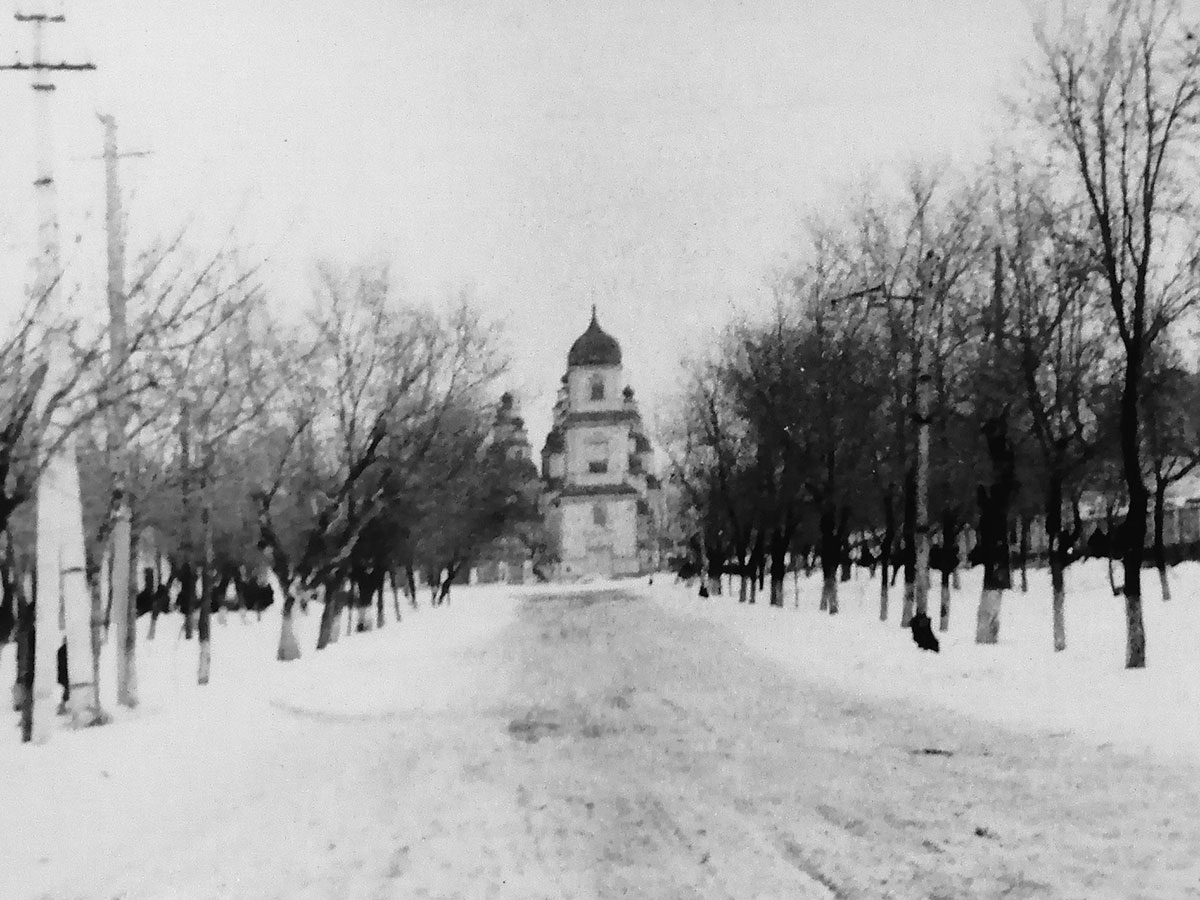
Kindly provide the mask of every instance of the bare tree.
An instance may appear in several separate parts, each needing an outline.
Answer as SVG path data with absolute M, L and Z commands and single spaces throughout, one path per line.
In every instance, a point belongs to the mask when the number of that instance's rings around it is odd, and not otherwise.
M 1143 668 L 1147 662 L 1141 597 L 1141 571 L 1147 526 L 1148 494 L 1143 475 L 1140 406 L 1147 357 L 1162 326 L 1177 316 L 1179 309 L 1154 311 L 1155 302 L 1182 264 L 1171 248 L 1188 241 L 1178 233 L 1188 227 L 1184 186 L 1200 107 L 1200 29 L 1186 23 L 1179 0 L 1117 0 L 1096 14 L 1071 14 L 1053 27 L 1044 23 L 1038 34 L 1044 57 L 1032 107 L 1035 119 L 1047 131 L 1063 165 L 1074 174 L 1078 200 L 1089 212 L 1108 300 L 1123 349 L 1123 371 L 1120 410 L 1120 447 L 1128 501 L 1124 570 L 1127 634 L 1125 663 L 1128 668 Z

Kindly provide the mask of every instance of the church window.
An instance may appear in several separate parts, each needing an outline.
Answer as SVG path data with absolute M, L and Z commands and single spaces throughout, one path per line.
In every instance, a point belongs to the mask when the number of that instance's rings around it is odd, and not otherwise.
M 588 472 L 594 474 L 601 474 L 608 472 L 609 445 L 607 439 L 602 435 L 593 434 L 586 439 L 585 443 Z
M 594 503 L 592 509 L 592 516 L 593 524 L 597 526 L 607 526 L 607 515 L 604 503 Z
M 593 375 L 590 381 L 590 399 L 593 401 L 603 400 L 605 395 L 604 384 L 603 378 L 599 375 Z

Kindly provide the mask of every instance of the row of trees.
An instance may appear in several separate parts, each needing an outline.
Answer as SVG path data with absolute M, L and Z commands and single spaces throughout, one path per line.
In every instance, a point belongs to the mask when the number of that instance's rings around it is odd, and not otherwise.
M 974 526 L 972 559 L 985 567 L 975 638 L 983 643 L 997 641 L 1002 592 L 1010 586 L 1009 537 L 1015 514 L 1043 519 L 1054 592 L 1054 647 L 1066 647 L 1063 570 L 1078 553 L 1085 496 L 1094 491 L 1120 500 L 1124 526 L 1109 538 L 1123 558 L 1128 668 L 1146 665 L 1141 578 L 1146 548 L 1151 545 L 1166 588 L 1163 513 L 1167 488 L 1200 465 L 1200 385 L 1183 343 L 1200 284 L 1200 244 L 1187 184 L 1194 179 L 1200 109 L 1200 43 L 1177 3 L 1123 0 L 1102 11 L 1069 16 L 1039 29 L 1040 51 L 1015 127 L 1022 149 L 998 149 L 987 167 L 965 176 L 915 171 L 902 191 L 875 190 L 847 202 L 845 215 L 813 222 L 803 261 L 779 281 L 772 315 L 732 325 L 718 351 L 693 373 L 674 444 L 673 472 L 690 510 L 695 550 L 710 573 L 770 574 L 771 602 L 780 604 L 788 554 L 816 550 L 824 573 L 821 608 L 837 613 L 837 568 L 847 560 L 852 536 L 870 535 L 873 559 L 883 563 L 880 618 L 888 618 L 888 565 L 900 556 L 906 571 L 901 625 L 927 606 L 921 578 L 919 501 L 926 490 L 939 538 L 932 561 L 943 573 L 941 627 L 948 622 L 951 572 L 957 566 L 963 527 Z M 924 422 L 928 453 L 919 447 Z
M 323 267 L 316 273 L 313 303 L 294 323 L 283 322 L 258 282 L 257 271 L 227 251 L 198 266 L 179 241 L 144 255 L 118 318 L 99 328 L 73 324 L 71 369 L 66 388 L 46 397 L 39 341 L 47 326 L 41 302 L 33 301 L 0 351 L 0 578 L 0 642 L 18 643 L 19 671 L 14 697 L 31 735 L 34 678 L 54 680 L 54 672 L 34 671 L 35 552 L 39 535 L 32 496 L 47 459 L 48 424 L 55 415 L 77 446 L 88 574 L 96 633 L 90 647 L 69 646 L 70 653 L 96 657 L 100 623 L 115 625 L 119 640 L 118 696 L 121 704 L 136 706 L 136 560 L 151 551 L 162 558 L 171 590 L 151 571 L 141 584 L 142 610 L 156 620 L 173 597 L 184 617 L 185 636 L 198 638 L 198 681 L 209 681 L 213 614 L 232 585 L 245 606 L 261 605 L 264 590 L 279 601 L 283 616 L 277 656 L 286 661 L 300 656 L 293 626 L 294 605 L 316 594 L 324 599 L 318 649 L 330 642 L 345 607 L 374 607 L 378 625 L 383 625 L 385 580 L 415 596 L 418 573 L 425 573 L 440 603 L 462 566 L 504 535 L 538 542 L 537 469 L 507 440 L 512 421 L 496 415 L 497 385 L 505 366 L 494 331 L 463 298 L 444 312 L 401 298 L 384 269 Z M 82 722 L 103 718 L 93 691 Z M 133 539 L 113 540 L 123 516 Z

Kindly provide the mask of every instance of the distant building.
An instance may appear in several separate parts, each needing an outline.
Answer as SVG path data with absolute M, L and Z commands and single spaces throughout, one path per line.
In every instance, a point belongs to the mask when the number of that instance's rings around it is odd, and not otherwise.
M 600 328 L 594 308 L 590 325 L 571 347 L 553 415 L 553 426 L 548 434 L 541 454 L 546 520 L 559 554 L 558 577 L 572 579 L 591 575 L 604 577 L 639 574 L 659 567 L 660 484 L 653 470 L 653 454 L 631 386 L 624 385 L 620 344 Z
M 513 395 L 508 391 L 502 395 L 493 425 L 493 442 L 503 448 L 507 459 L 522 459 L 532 461 L 532 449 L 526 432 L 524 420 L 520 417 Z

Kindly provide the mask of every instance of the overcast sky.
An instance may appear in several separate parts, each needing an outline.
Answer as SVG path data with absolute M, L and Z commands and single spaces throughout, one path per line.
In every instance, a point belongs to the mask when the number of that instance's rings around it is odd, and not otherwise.
M 802 218 L 836 198 L 839 187 L 917 159 L 965 159 L 984 152 L 1000 117 L 1000 95 L 1013 84 L 1031 44 L 1029 8 L 1021 0 L 384 0 L 96 0 L 67 4 L 68 23 L 56 28 L 52 57 L 90 57 L 99 71 L 59 79 L 57 131 L 63 234 L 79 280 L 101 285 L 103 176 L 96 109 L 117 115 L 124 149 L 152 150 L 155 155 L 122 164 L 134 243 L 190 220 L 198 236 L 236 228 L 240 240 L 270 257 L 268 281 L 281 310 L 296 309 L 315 259 L 388 261 L 411 294 L 438 299 L 469 286 L 485 309 L 505 321 L 514 362 L 512 380 L 539 450 L 567 350 L 597 303 L 602 325 L 621 341 L 630 378 L 652 420 L 673 388 L 681 355 L 695 352 L 734 309 L 767 301 L 766 280 L 798 244 Z M 19 75 L 0 79 L 0 189 L 5 271 L 0 284 L 10 298 L 26 274 L 32 231 L 31 91 Z M 21 25 L 0 22 L 0 57 L 28 45 Z

